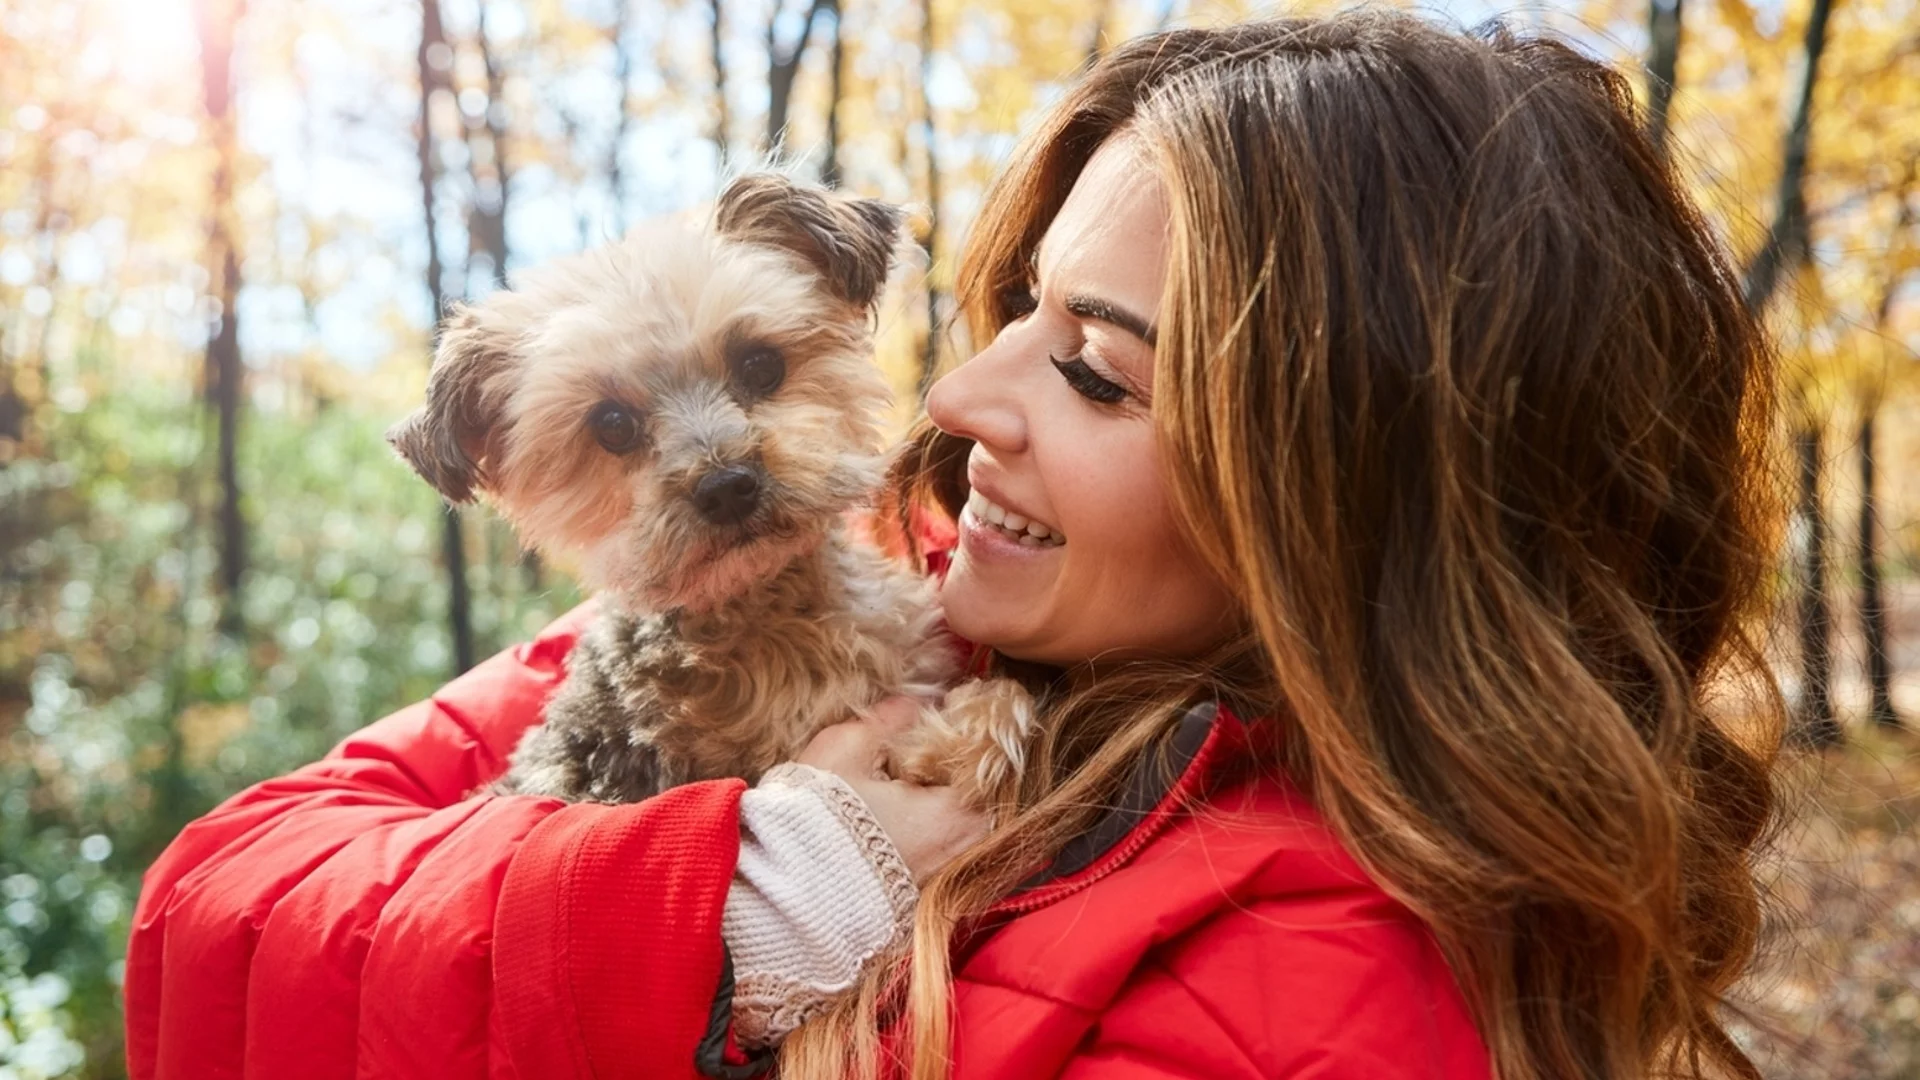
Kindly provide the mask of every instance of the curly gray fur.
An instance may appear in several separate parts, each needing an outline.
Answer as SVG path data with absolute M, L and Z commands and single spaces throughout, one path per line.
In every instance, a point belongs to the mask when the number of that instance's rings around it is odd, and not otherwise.
M 852 543 L 836 529 L 818 547 L 746 593 L 708 611 L 640 615 L 608 610 L 584 633 L 571 655 L 568 677 L 547 708 L 546 722 L 523 737 L 500 791 L 561 797 L 570 801 L 632 802 L 689 781 L 726 777 L 754 780 L 774 764 L 791 759 L 821 727 L 846 719 L 888 693 L 906 693 L 932 698 L 956 672 L 948 644 L 941 639 L 929 585 L 871 548 Z

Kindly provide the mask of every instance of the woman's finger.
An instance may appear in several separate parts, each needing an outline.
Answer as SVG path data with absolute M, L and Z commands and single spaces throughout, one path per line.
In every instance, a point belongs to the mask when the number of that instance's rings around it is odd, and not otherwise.
M 891 839 L 917 882 L 922 881 L 960 852 L 986 835 L 986 815 L 966 806 L 954 787 L 924 787 L 891 780 L 847 777 L 848 782 L 867 805 L 871 814 Z
M 954 787 L 923 786 L 892 779 L 884 773 L 889 725 L 907 726 L 918 719 L 919 701 L 899 696 L 876 704 L 874 720 L 852 720 L 820 730 L 796 758 L 798 762 L 839 775 L 857 794 L 892 841 L 916 879 L 921 880 L 985 834 L 986 815 L 967 806 Z
M 884 777 L 885 744 L 883 735 L 876 725 L 857 719 L 826 727 L 818 732 L 795 759 L 801 763 L 849 777 Z
M 881 733 L 883 737 L 890 737 L 910 728 L 919 722 L 921 712 L 926 703 L 916 698 L 900 695 L 895 695 L 883 699 L 868 708 L 867 715 L 869 720 Z

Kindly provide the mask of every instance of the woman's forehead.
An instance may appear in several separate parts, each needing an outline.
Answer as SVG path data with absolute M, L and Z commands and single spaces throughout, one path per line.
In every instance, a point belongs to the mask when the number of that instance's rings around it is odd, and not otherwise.
M 1035 268 L 1042 279 L 1085 291 L 1151 319 L 1156 311 L 1165 277 L 1169 212 L 1164 190 L 1142 144 L 1134 137 L 1123 135 L 1110 139 L 1095 152 L 1048 228 L 1034 256 Z

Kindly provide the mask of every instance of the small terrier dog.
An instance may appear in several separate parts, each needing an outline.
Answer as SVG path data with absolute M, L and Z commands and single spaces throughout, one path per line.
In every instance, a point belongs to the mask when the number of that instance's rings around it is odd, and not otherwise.
M 448 318 L 431 370 L 425 405 L 387 434 L 400 456 L 454 504 L 484 494 L 534 549 L 574 561 L 604 607 L 573 649 L 565 682 L 515 751 L 500 790 L 582 801 L 633 802 L 689 780 L 758 776 L 798 753 L 815 733 L 895 693 L 935 702 L 960 672 L 928 581 L 849 532 L 844 515 L 871 499 L 885 475 L 881 413 L 890 397 L 871 355 L 870 323 L 900 236 L 899 208 L 754 172 L 732 181 L 705 219 L 684 215 L 647 222 L 615 244 L 556 260 Z M 888 750 L 888 773 L 917 782 L 957 784 L 976 806 L 1004 797 L 1020 772 L 1033 703 L 1012 680 L 976 680 L 959 685 Z

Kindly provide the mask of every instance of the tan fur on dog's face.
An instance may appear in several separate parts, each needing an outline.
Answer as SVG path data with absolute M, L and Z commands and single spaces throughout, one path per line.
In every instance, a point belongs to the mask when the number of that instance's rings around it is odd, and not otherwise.
M 401 453 L 452 500 L 482 491 L 536 549 L 577 559 L 589 586 L 614 592 L 631 610 L 706 609 L 779 569 L 814 544 L 838 515 L 874 492 L 883 472 L 881 415 L 889 396 L 870 354 L 869 308 L 884 277 L 899 219 L 891 207 L 796 186 L 763 174 L 736 181 L 716 207 L 717 227 L 680 218 L 644 224 L 615 245 L 553 261 L 450 319 L 437 355 L 426 407 L 389 435 Z M 725 504 L 726 521 L 695 506 L 703 478 L 739 476 L 752 476 L 754 498 Z M 783 366 L 777 387 L 764 391 L 765 376 Z

